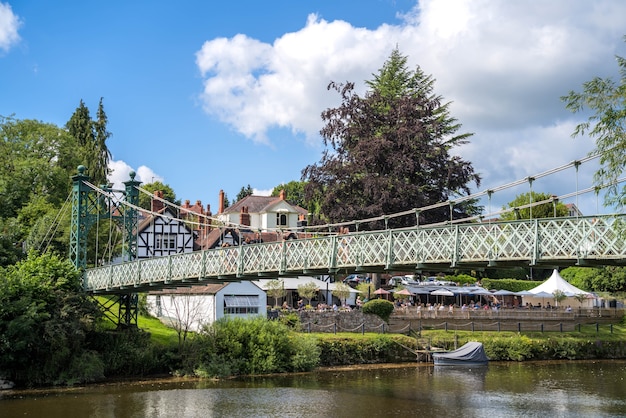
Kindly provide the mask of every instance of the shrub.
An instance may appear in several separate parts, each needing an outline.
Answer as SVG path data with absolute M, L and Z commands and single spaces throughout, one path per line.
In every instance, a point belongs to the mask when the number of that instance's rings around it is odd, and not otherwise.
M 388 322 L 391 314 L 394 310 L 394 306 L 392 302 L 386 300 L 380 299 L 374 299 L 369 301 L 364 304 L 362 309 L 364 314 L 373 314 L 378 316 L 386 322 Z
M 292 337 L 293 331 L 280 321 L 272 321 L 261 317 L 253 319 L 227 318 L 221 319 L 203 329 L 196 342 L 199 346 L 199 357 L 198 366 L 194 368 L 199 376 L 218 377 L 234 375 L 276 373 L 290 371 L 296 368 L 305 369 L 318 362 L 319 355 L 312 347 L 312 343 L 298 334 L 297 338 Z
M 316 338 L 308 335 L 296 334 L 293 334 L 290 339 L 294 352 L 291 358 L 290 370 L 294 372 L 301 372 L 310 371 L 319 365 L 320 361 L 321 349 Z

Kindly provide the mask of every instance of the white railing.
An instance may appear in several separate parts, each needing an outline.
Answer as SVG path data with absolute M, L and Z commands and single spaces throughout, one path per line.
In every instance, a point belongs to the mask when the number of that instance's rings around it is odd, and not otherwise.
M 128 289 L 170 287 L 198 280 L 245 280 L 264 275 L 274 276 L 287 274 L 330 273 L 339 271 L 404 270 L 433 266 L 446 267 L 516 265 L 607 265 L 626 263 L 625 215 L 605 215 L 596 217 L 556 218 L 499 222 L 486 222 L 353 233 L 295 240 L 228 247 L 136 261 L 86 270 L 84 277 L 84 290 L 94 292 L 112 292 Z

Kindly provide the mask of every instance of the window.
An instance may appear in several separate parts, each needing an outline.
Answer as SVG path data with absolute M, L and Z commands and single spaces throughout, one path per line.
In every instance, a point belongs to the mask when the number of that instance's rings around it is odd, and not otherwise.
M 224 296 L 224 314 L 259 314 L 259 296 L 257 295 L 230 295 L 228 296 Z
M 166 250 L 171 249 L 176 249 L 176 234 L 168 234 L 164 235 L 160 234 L 155 234 L 155 249 L 162 249 Z
M 276 216 L 276 225 L 279 226 L 288 226 L 287 223 L 287 214 L 281 213 L 277 213 Z

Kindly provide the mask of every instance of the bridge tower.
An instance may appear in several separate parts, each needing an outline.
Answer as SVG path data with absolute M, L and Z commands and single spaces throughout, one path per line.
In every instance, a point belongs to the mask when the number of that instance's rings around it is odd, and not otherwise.
M 77 168 L 78 174 L 72 177 L 73 184 L 72 197 L 72 211 L 70 235 L 70 259 L 76 268 L 82 272 L 87 268 L 87 238 L 91 229 L 99 220 L 110 219 L 120 223 L 124 233 L 123 246 L 123 261 L 131 261 L 135 259 L 137 254 L 137 240 L 138 212 L 136 208 L 139 202 L 139 192 L 137 188 L 141 183 L 135 180 L 135 172 L 130 171 L 130 180 L 124 182 L 126 189 L 122 191 L 104 187 L 100 188 L 105 192 L 120 192 L 124 194 L 125 201 L 131 205 L 122 204 L 106 194 L 97 192 L 87 184 L 90 179 L 85 173 L 86 168 L 82 165 Z M 137 313 L 138 297 L 136 293 L 124 292 L 115 295 L 118 303 L 119 309 L 117 314 L 118 328 L 137 328 Z M 108 305 L 102 305 L 108 310 Z

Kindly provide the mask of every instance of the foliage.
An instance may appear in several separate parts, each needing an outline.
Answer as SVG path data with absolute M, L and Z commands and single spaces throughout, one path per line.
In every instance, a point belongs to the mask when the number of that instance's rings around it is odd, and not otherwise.
M 460 285 L 466 285 L 464 284 L 472 285 L 476 284 L 479 280 L 475 277 L 471 276 L 467 274 L 458 274 L 456 275 L 449 275 L 445 277 L 445 280 L 450 281 L 452 281 Z
M 344 305 L 345 305 L 346 300 L 350 295 L 350 293 L 351 287 L 344 283 L 336 283 L 335 288 L 333 292 L 334 295 L 341 300 L 343 306 Z
M 242 187 L 236 197 L 236 202 L 240 201 L 241 200 L 244 198 L 253 194 L 253 190 L 249 183 L 245 189 L 242 185 Z
M 516 210 L 504 213 L 500 215 L 500 220 L 531 219 L 531 215 L 533 219 L 559 217 L 564 217 L 568 215 L 568 210 L 565 204 L 559 201 L 554 200 L 552 195 L 545 193 L 540 193 L 532 191 L 518 195 L 502 209 L 507 209 L 520 208 Z M 531 207 L 524 207 L 536 202 L 541 202 L 544 201 L 552 201 Z
M 331 82 L 329 86 L 341 95 L 342 102 L 339 107 L 325 110 L 321 115 L 325 125 L 321 132 L 326 149 L 320 162 L 306 167 L 302 173 L 307 200 L 318 200 L 323 214 L 332 222 L 369 218 L 406 211 L 470 193 L 470 183 L 480 184 L 480 179 L 469 162 L 451 154 L 454 148 L 465 143 L 471 134 L 457 134 L 461 126 L 449 113 L 449 103 L 442 104 L 443 99 L 433 93 L 434 80 L 418 67 L 413 71 L 407 69 L 407 58 L 396 49 L 368 85 L 372 89 L 362 98 L 354 92 L 354 83 L 342 85 Z M 448 206 L 419 213 L 421 224 L 451 219 L 450 208 Z M 459 219 L 478 212 L 474 202 L 454 205 L 452 217 Z M 389 219 L 390 226 L 413 226 L 417 220 L 412 216 Z
M 15 218 L 11 218 L 4 220 L 0 218 L 0 266 L 7 266 L 13 264 L 24 257 L 20 243 L 21 235 L 20 230 L 20 226 Z
M 563 291 L 559 289 L 556 289 L 553 293 L 553 297 L 556 303 L 557 308 L 558 306 L 558 304 L 562 301 L 567 298 L 567 294 Z
M 297 289 L 299 296 L 304 298 L 308 300 L 310 305 L 310 300 L 314 297 L 318 290 L 319 290 L 317 285 L 313 282 L 306 282 L 308 283 L 300 284 L 298 285 Z
M 290 370 L 294 372 L 303 372 L 310 371 L 319 365 L 321 356 L 321 349 L 316 338 L 312 336 L 292 333 L 290 336 L 290 340 L 294 353 L 290 359 Z
M 18 120 L 11 117 L 0 117 L 0 220 L 3 226 L 12 225 L 10 230 L 4 229 L 0 238 L 0 254 L 5 253 L 0 262 L 7 266 L 21 258 L 16 248 L 29 250 L 43 248 L 61 254 L 67 254 L 70 232 L 70 211 L 61 211 L 71 190 L 71 176 L 75 174 L 77 166 L 89 159 L 90 169 L 98 171 L 101 178 L 91 179 L 95 183 L 105 184 L 109 154 L 104 143 L 110 135 L 106 129 L 106 119 L 101 100 L 96 123 L 90 119 L 88 110 L 82 102 L 68 124 L 68 129 L 62 129 L 54 125 L 32 120 Z M 96 235 L 92 235 L 89 239 L 95 244 Z M 89 259 L 95 259 L 93 248 Z M 8 247 L 9 240 L 14 248 Z
M 102 373 L 95 360 L 91 369 L 83 369 L 85 361 L 94 359 L 88 348 L 88 341 L 94 329 L 99 312 L 94 302 L 85 294 L 79 291 L 81 287 L 79 275 L 70 262 L 50 254 L 39 255 L 31 253 L 28 258 L 6 269 L 0 282 L 0 368 L 7 378 L 23 385 L 68 384 L 100 378 Z
M 82 163 L 87 167 L 89 175 L 93 183 L 97 185 L 106 184 L 109 173 L 108 163 L 111 157 L 111 154 L 106 145 L 106 140 L 112 135 L 107 130 L 106 126 L 108 121 L 103 108 L 102 97 L 99 103 L 96 121 L 92 121 L 89 110 L 81 99 L 79 105 L 67 123 L 66 127 L 70 135 L 76 140 L 78 147 L 81 151 Z
M 179 364 L 172 360 L 176 357 L 166 354 L 175 352 L 164 346 L 152 343 L 150 334 L 135 330 L 129 330 L 124 332 L 99 332 L 90 339 L 89 346 L 100 354 L 105 375 L 109 377 L 144 376 L 151 374 L 168 372 Z
M 215 377 L 235 375 L 273 373 L 291 371 L 301 371 L 310 370 L 319 360 L 319 352 L 311 341 L 303 342 L 294 342 L 302 336 L 295 337 L 290 329 L 279 321 L 271 321 L 264 318 L 259 317 L 251 319 L 235 318 L 231 319 L 223 318 L 210 325 L 205 327 L 197 339 L 200 350 L 199 363 L 195 371 L 199 376 Z
M 610 78 L 603 78 L 597 77 L 583 84 L 581 92 L 570 91 L 568 95 L 560 97 L 566 104 L 566 108 L 574 112 L 580 112 L 589 108 L 593 113 L 587 121 L 577 125 L 572 136 L 582 136 L 587 134 L 596 140 L 596 152 L 600 154 L 600 167 L 595 174 L 595 180 L 598 185 L 609 185 L 605 200 L 608 205 L 616 204 L 622 207 L 625 203 L 626 185 L 620 189 L 617 181 L 622 175 L 626 158 L 626 61 L 624 57 L 616 56 L 620 74 L 620 78 L 618 84 Z
M 170 186 L 159 181 L 153 181 L 155 182 L 148 183 L 141 186 L 141 188 L 151 193 L 150 196 L 145 193 L 141 193 L 139 196 L 139 206 L 147 210 L 151 210 L 152 202 L 152 196 L 154 192 L 159 191 L 163 192 L 163 198 L 165 201 L 173 203 L 178 205 L 180 202 L 176 200 L 176 195 L 174 191 Z
M 321 365 L 326 366 L 332 366 L 358 364 L 370 364 L 412 360 L 416 357 L 410 353 L 410 357 L 406 357 L 407 352 L 397 343 L 407 346 L 414 346 L 415 340 L 406 336 L 397 334 L 372 334 L 368 333 L 363 336 L 356 334 L 317 334 L 318 338 L 318 343 L 321 350 Z
M 268 296 L 274 298 L 274 306 L 278 306 L 278 299 L 285 297 L 287 293 L 284 287 L 284 280 L 271 280 L 266 283 L 266 292 Z
M 595 292 L 609 292 L 613 293 L 626 290 L 626 268 L 615 266 L 608 266 L 604 267 L 570 267 L 560 272 L 563 278 L 575 286 L 583 290 Z
M 376 289 L 374 283 L 361 282 L 356 286 L 356 290 L 360 291 L 363 299 L 364 298 L 369 299 L 373 296 Z
M 292 204 L 305 208 L 312 209 L 311 205 L 308 202 L 305 197 L 305 182 L 301 181 L 291 181 L 287 183 L 282 183 L 273 188 L 271 195 L 278 197 L 283 189 L 286 196 L 286 200 Z
M 45 196 L 46 200 L 57 207 L 65 201 L 70 190 L 70 175 L 74 173 L 79 161 L 79 149 L 72 144 L 73 138 L 65 131 L 53 125 L 31 120 L 18 120 L 0 116 L 0 218 L 9 218 L 16 217 L 20 209 L 31 200 L 32 196 Z
M 482 286 L 487 289 L 508 290 L 513 292 L 517 292 L 531 289 L 541 284 L 543 282 L 535 281 L 524 280 L 508 279 L 495 279 L 483 278 L 482 281 Z
M 389 321 L 390 316 L 394 309 L 393 303 L 389 301 L 381 299 L 373 299 L 363 304 L 362 310 L 364 314 L 373 314 L 378 316 L 386 322 L 390 322 Z
M 23 246 L 26 252 L 33 250 L 42 252 L 47 251 L 54 252 L 58 254 L 68 254 L 69 250 L 69 230 L 71 211 L 69 205 L 65 206 L 65 211 L 61 210 L 50 202 L 45 196 L 38 195 L 33 197 L 18 211 L 17 223 L 21 229 L 26 232 L 23 235 Z M 52 234 L 54 230 L 62 232 L 57 234 Z

